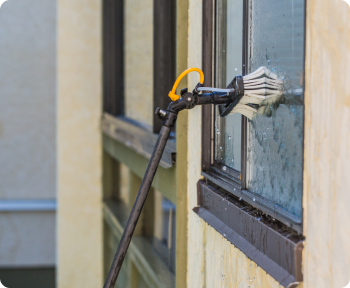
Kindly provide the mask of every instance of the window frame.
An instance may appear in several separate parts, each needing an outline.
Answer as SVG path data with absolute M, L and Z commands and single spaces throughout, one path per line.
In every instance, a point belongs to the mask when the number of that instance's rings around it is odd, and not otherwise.
M 229 193 L 240 198 L 254 207 L 255 207 L 286 225 L 301 233 L 303 232 L 302 214 L 300 218 L 285 210 L 281 207 L 258 195 L 252 192 L 247 189 L 247 157 L 248 119 L 242 115 L 241 128 L 241 171 L 234 170 L 221 163 L 214 161 L 215 145 L 214 116 L 215 106 L 202 106 L 202 176 L 219 186 L 223 188 Z M 203 52 L 202 63 L 203 71 L 206 76 L 204 87 L 212 87 L 215 82 L 215 40 L 216 26 L 216 4 L 217 0 L 203 0 Z M 248 70 L 249 44 L 249 0 L 243 0 L 243 20 L 242 63 L 242 74 L 245 76 Z M 223 165 L 225 168 L 227 173 L 222 172 Z M 305 42 L 305 33 L 304 35 L 304 44 Z
M 153 20 L 154 21 L 153 28 L 154 33 L 153 50 L 153 82 L 154 80 L 153 89 L 153 107 L 155 112 L 157 106 L 165 110 L 172 100 L 167 96 L 174 82 L 176 67 L 176 25 L 175 27 L 176 22 L 175 18 L 176 4 L 175 0 L 169 0 L 165 1 L 161 0 L 154 0 L 153 15 L 154 15 Z M 154 116 L 153 119 L 153 133 L 159 134 L 162 125 L 161 120 Z
M 204 87 L 213 87 L 215 76 L 215 46 L 216 6 L 216 1 L 214 0 L 203 2 L 203 48 L 202 65 L 205 76 Z M 214 161 L 214 143 L 215 139 L 214 122 L 214 105 L 209 106 L 202 106 L 202 170 L 205 174 L 211 171 L 213 166 L 217 168 L 222 165 L 219 163 Z M 247 124 L 247 118 L 242 115 L 241 144 L 241 172 L 231 168 L 230 169 L 235 180 L 228 178 L 227 181 L 237 188 L 245 189 L 246 169 L 246 138 L 247 129 L 245 129 Z M 247 42 L 247 37 L 244 36 L 243 46 L 242 73 L 244 76 L 246 73 L 247 54 L 246 52 Z M 246 9 L 247 1 L 244 0 L 243 23 L 246 23 Z M 247 25 L 244 25 L 244 30 L 243 35 L 246 35 Z
M 124 1 L 103 0 L 103 29 L 102 38 L 103 48 L 103 114 L 101 122 L 101 128 L 104 134 L 122 143 L 137 153 L 148 159 L 150 158 L 161 127 L 161 121 L 153 114 L 152 127 L 124 116 L 124 99 L 125 95 L 124 90 Z M 153 30 L 153 109 L 159 107 L 165 109 L 171 101 L 167 95 L 175 77 L 176 62 L 175 43 L 176 30 L 175 23 L 176 4 L 175 0 L 164 1 L 158 0 L 153 0 L 153 11 L 154 15 L 162 15 L 165 17 L 154 17 Z M 176 150 L 175 133 L 172 132 L 159 165 L 166 169 L 171 168 L 175 165 L 176 159 Z
M 102 48 L 103 70 L 103 111 L 116 117 L 124 114 L 124 41 L 116 41 L 119 39 L 124 39 L 124 32 L 123 28 L 124 18 L 124 1 L 103 0 L 102 35 Z
M 103 111 L 100 128 L 102 133 L 103 153 L 103 188 L 104 192 L 103 207 L 104 237 L 104 250 L 105 274 L 110 266 L 111 256 L 116 250 L 127 220 L 132 204 L 126 205 L 120 197 L 120 176 L 121 163 L 128 167 L 128 172 L 140 181 L 137 185 L 132 179 L 129 185 L 129 189 L 136 193 L 146 169 L 158 137 L 157 133 L 161 126 L 161 122 L 158 118 L 152 119 L 153 126 L 125 117 L 124 110 L 125 91 L 124 76 L 125 65 L 124 60 L 124 1 L 103 0 L 102 30 L 103 88 Z M 118 287 L 125 286 L 125 279 L 130 285 L 130 265 L 136 268 L 138 274 L 142 274 L 142 279 L 151 287 L 175 287 L 175 260 L 164 265 L 167 254 L 162 254 L 162 247 L 153 245 L 150 240 L 150 230 L 154 229 L 154 222 L 149 220 L 155 218 L 153 208 L 155 190 L 159 191 L 163 197 L 168 198 L 175 206 L 177 201 L 176 184 L 176 168 L 174 167 L 176 158 L 176 144 L 173 132 L 166 146 L 153 182 L 151 190 L 141 216 L 147 218 L 140 221 L 143 225 L 142 232 L 134 236 L 121 271 Z M 168 99 L 167 95 L 175 75 L 175 4 L 175 0 L 166 1 L 154 0 L 153 14 L 172 14 L 172 19 L 159 18 L 153 17 L 153 54 L 165 61 L 159 61 L 154 57 L 153 67 L 154 75 L 162 72 L 162 77 L 154 77 L 153 106 L 166 108 Z M 172 252 L 175 257 L 176 239 L 172 246 Z M 174 224 L 173 238 L 177 237 Z M 177 217 L 175 213 L 172 218 L 173 224 Z M 133 182 L 136 187 L 130 188 Z M 137 195 L 128 195 L 132 198 Z M 157 30 L 157 24 L 161 29 Z

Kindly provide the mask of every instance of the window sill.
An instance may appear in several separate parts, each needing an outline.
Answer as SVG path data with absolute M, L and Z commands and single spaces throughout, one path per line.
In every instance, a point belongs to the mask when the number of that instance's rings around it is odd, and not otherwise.
M 229 196 L 225 191 L 214 184 L 207 183 L 202 180 L 198 182 L 198 206 L 192 210 L 243 253 L 263 269 L 284 287 L 289 287 L 293 283 L 302 281 L 301 264 L 303 237 L 281 223 L 273 220 L 270 216 L 265 216 L 258 213 L 254 207 L 235 197 Z
M 154 252 L 151 243 L 143 237 L 135 236 L 131 241 L 127 255 L 139 272 L 139 273 L 148 285 L 149 287 L 166 288 L 175 288 L 175 277 L 170 271 L 158 255 L 158 254 Z M 123 233 L 128 214 L 125 206 L 120 202 L 108 200 L 104 202 L 103 209 L 104 220 L 112 233 L 114 237 L 108 241 L 111 248 L 115 251 Z
M 208 172 L 202 172 L 203 176 L 210 181 L 226 190 L 228 192 L 239 198 L 262 211 L 267 214 L 271 215 L 276 219 L 300 233 L 302 233 L 302 223 L 300 218 L 285 210 L 281 207 L 263 198 L 259 195 L 253 193 L 247 190 L 242 190 L 240 184 L 240 183 L 233 181 L 221 174 L 215 172 L 215 169 L 211 168 Z
M 115 117 L 107 113 L 104 113 L 101 122 L 101 128 L 104 134 L 121 143 L 148 159 L 150 158 L 154 147 L 158 137 L 158 135 L 153 133 L 148 127 L 137 122 L 124 117 Z M 175 163 L 176 151 L 176 144 L 174 139 L 169 139 L 164 151 L 163 155 L 161 159 L 160 166 L 166 169 L 173 167 Z
M 149 163 L 148 159 L 142 156 L 122 143 L 113 139 L 108 135 L 103 135 L 103 147 L 104 151 L 114 159 L 121 163 L 127 166 L 129 170 L 142 179 Z M 157 172 L 154 178 L 152 183 L 152 187 L 160 192 L 164 196 L 168 199 L 175 204 L 177 200 L 176 195 L 176 171 L 175 167 L 170 168 L 166 169 L 162 167 L 158 167 Z

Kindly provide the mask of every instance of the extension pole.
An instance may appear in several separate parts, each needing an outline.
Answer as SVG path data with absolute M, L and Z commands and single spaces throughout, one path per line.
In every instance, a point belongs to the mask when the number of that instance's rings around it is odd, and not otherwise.
M 135 201 L 124 231 L 108 275 L 105 283 L 103 288 L 114 288 L 115 284 L 124 260 L 127 251 L 139 218 L 155 175 L 159 164 L 168 139 L 172 128 L 166 126 L 162 126 L 161 130 L 158 137 L 157 141 L 148 165 Z
M 192 94 L 187 92 L 187 88 L 181 90 L 181 98 L 175 101 L 170 103 L 166 111 L 157 108 L 155 113 L 162 121 L 162 127 L 160 132 L 147 168 L 128 220 L 120 242 L 105 283 L 103 288 L 113 288 L 116 282 L 133 234 L 153 180 L 170 134 L 171 130 L 174 126 L 179 112 L 185 109 L 191 109 L 198 105 L 217 104 L 228 104 L 234 101 L 239 95 L 236 93 L 231 92 L 224 95 L 217 95 L 213 93 L 198 95 L 197 87 L 202 87 L 202 83 L 198 83 Z M 179 97 L 180 96 L 170 93 L 174 98 L 175 96 Z M 188 69 L 187 73 L 192 71 L 193 69 Z M 176 89 L 176 84 L 173 89 L 174 92 Z M 198 72 L 196 67 L 194 71 Z

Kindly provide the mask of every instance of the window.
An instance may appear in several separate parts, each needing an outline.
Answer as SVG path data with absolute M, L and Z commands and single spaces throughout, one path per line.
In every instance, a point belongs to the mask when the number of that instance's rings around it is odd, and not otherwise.
M 302 218 L 303 116 L 304 103 L 303 94 L 305 9 L 305 0 L 273 0 L 269 1 L 249 0 L 203 0 L 203 67 L 206 77 L 204 85 L 225 88 L 236 75 L 247 75 L 261 66 L 265 66 L 283 80 L 283 93 L 281 97 L 264 101 L 260 106 L 256 117 L 250 120 L 240 114 L 236 114 L 221 118 L 216 107 L 203 107 L 202 129 L 202 175 L 206 178 L 198 182 L 198 206 L 194 211 L 283 285 L 287 286 L 292 282 L 301 280 L 301 264 Z
M 157 133 L 160 129 L 160 121 L 153 115 L 156 107 L 166 108 L 170 101 L 167 95 L 175 77 L 175 1 L 146 0 L 141 2 L 137 0 L 125 1 L 116 1 L 104 0 L 103 46 L 104 72 L 104 111 L 115 116 L 123 116 L 150 127 Z
M 210 115 L 203 128 L 212 131 L 210 136 L 205 130 L 203 164 L 205 176 L 220 186 L 228 187 L 228 191 L 301 232 L 302 201 L 303 107 L 304 31 L 304 0 L 271 1 L 264 3 L 254 0 L 249 1 L 233 0 L 219 0 L 214 3 L 215 13 L 214 26 L 213 61 L 208 65 L 208 59 L 204 57 L 204 66 L 207 70 L 211 69 L 212 83 L 217 87 L 226 87 L 236 75 L 248 74 L 263 65 L 278 75 L 284 82 L 284 95 L 274 102 L 268 101 L 263 102 L 256 117 L 250 120 L 240 114 L 236 114 L 221 118 L 216 107 L 210 110 L 204 108 L 204 115 Z
M 157 138 L 156 134 L 160 131 L 161 121 L 153 115 L 156 107 L 166 108 L 170 102 L 168 95 L 169 90 L 173 83 L 175 76 L 175 1 L 145 0 L 118 1 L 104 0 L 103 34 L 103 82 L 104 116 L 102 120 L 102 128 L 104 133 L 116 140 L 122 142 L 130 148 L 148 158 L 152 153 Z M 165 168 L 171 168 L 175 161 L 175 133 L 172 133 L 160 165 Z
M 155 190 L 151 196 L 153 199 L 153 217 L 152 222 L 147 224 L 153 228 L 148 238 L 158 255 L 159 255 L 169 268 L 171 272 L 175 274 L 175 259 L 176 253 L 175 249 L 176 239 L 175 235 L 176 221 L 176 206 L 172 202 L 162 195 L 159 191 Z
M 129 287 L 134 281 L 139 282 L 145 281 L 145 287 L 156 287 L 160 283 L 169 283 L 174 286 L 175 278 L 175 258 L 176 236 L 175 232 L 176 228 L 176 206 L 159 192 L 153 188 L 151 188 L 134 233 L 134 236 L 129 248 L 117 282 L 116 287 Z M 139 176 L 132 172 L 129 167 L 118 162 L 105 153 L 104 160 L 105 169 L 104 178 L 104 188 L 105 198 L 103 210 L 104 214 L 105 263 L 106 275 L 107 273 L 120 240 L 137 193 L 142 180 Z
M 166 108 L 170 101 L 167 95 L 174 81 L 175 67 L 175 1 L 147 0 L 114 1 L 103 0 L 103 85 L 104 111 L 102 122 L 104 156 L 103 160 L 104 194 L 103 215 L 104 213 L 105 268 L 109 269 L 112 258 L 117 248 L 130 212 L 157 139 L 161 124 L 158 118 L 154 119 L 154 111 L 156 107 Z M 168 142 L 142 212 L 117 282 L 116 287 L 156 287 L 164 285 L 175 286 L 176 208 L 176 173 L 174 165 L 175 161 L 175 133 L 172 133 L 171 138 Z

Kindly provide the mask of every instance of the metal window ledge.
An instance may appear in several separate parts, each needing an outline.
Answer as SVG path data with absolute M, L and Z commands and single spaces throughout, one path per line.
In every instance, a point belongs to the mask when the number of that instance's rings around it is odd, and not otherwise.
M 102 131 L 113 139 L 118 141 L 122 143 L 131 149 L 140 154 L 148 159 L 150 158 L 154 147 L 158 137 L 158 135 L 154 134 L 149 127 L 138 122 L 132 120 L 125 117 L 115 117 L 107 113 L 104 113 L 101 121 L 101 125 Z M 174 139 L 170 139 L 167 144 L 161 159 L 160 165 L 164 168 L 169 168 L 173 167 L 175 163 L 176 149 L 176 144 Z
M 51 211 L 55 212 L 57 207 L 56 200 L 0 200 L 0 212 L 51 212 Z
M 294 287 L 292 283 L 302 282 L 301 263 L 301 259 L 303 243 L 303 237 L 299 234 L 290 228 L 268 216 L 261 214 L 257 209 L 245 202 L 229 195 L 225 191 L 214 184 L 201 180 L 198 183 L 198 207 L 193 208 L 193 211 L 236 247 L 242 251 L 246 256 L 257 264 L 281 284 L 285 287 Z
M 129 248 L 128 255 L 142 277 L 148 285 L 148 287 L 163 288 L 175 288 L 175 277 L 154 250 L 150 242 L 143 237 L 137 236 L 132 239 Z M 123 203 L 109 200 L 105 200 L 103 207 L 104 219 L 113 234 L 118 241 L 111 240 L 112 244 L 112 248 L 116 251 L 118 243 L 121 237 L 127 220 L 128 212 L 127 208 Z
M 202 175 L 210 181 L 223 188 L 228 192 L 231 193 L 244 201 L 266 213 L 272 216 L 286 225 L 292 228 L 302 234 L 302 223 L 301 218 L 296 216 L 270 201 L 262 197 L 247 190 L 242 190 L 239 184 L 223 176 L 218 173 L 215 173 L 215 169 L 211 168 L 209 172 L 202 172 Z

